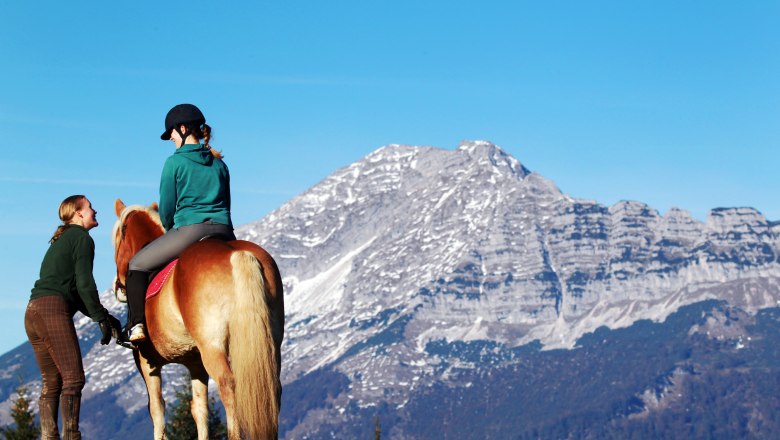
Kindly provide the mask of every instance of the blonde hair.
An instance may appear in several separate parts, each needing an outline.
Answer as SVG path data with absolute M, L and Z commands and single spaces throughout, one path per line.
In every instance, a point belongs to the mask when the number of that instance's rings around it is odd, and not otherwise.
M 83 204 L 86 199 L 86 195 L 71 195 L 62 201 L 59 208 L 59 217 L 63 224 L 58 226 L 49 242 L 51 245 L 71 226 L 73 218 L 78 210 L 81 209 Z

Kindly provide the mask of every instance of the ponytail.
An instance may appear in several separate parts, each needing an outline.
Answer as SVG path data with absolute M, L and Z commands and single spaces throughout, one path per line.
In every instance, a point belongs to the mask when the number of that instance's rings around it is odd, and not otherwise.
M 82 206 L 83 202 L 87 197 L 83 195 L 73 195 L 68 197 L 60 204 L 59 211 L 59 217 L 63 224 L 58 226 L 49 242 L 52 245 L 71 225 L 72 220 L 76 213 Z
M 222 159 L 225 157 L 221 154 L 221 151 L 218 151 L 212 148 L 211 146 L 207 145 L 207 147 L 215 158 Z
M 203 144 L 210 148 L 209 141 L 210 143 L 211 135 L 211 127 L 207 124 L 204 123 L 200 128 L 200 134 L 199 138 L 203 140 Z
M 202 142 L 210 151 L 215 158 L 222 159 L 224 158 L 220 151 L 213 149 L 210 144 L 211 137 L 211 133 L 212 129 L 209 125 L 204 123 L 199 127 L 192 127 L 191 130 L 193 135 L 200 140 L 202 140 Z
M 52 244 L 57 241 L 57 240 L 70 226 L 70 224 L 65 224 L 67 225 L 62 225 L 58 226 L 50 240 L 49 243 Z

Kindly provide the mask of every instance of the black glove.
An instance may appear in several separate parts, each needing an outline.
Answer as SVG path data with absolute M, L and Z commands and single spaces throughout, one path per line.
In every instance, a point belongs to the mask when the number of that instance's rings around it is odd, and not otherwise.
M 112 329 L 108 318 L 98 321 L 98 324 L 102 334 L 100 341 L 101 345 L 107 345 L 111 341 L 112 335 Z
M 108 317 L 98 322 L 102 335 L 101 339 L 100 341 L 101 345 L 106 345 L 111 341 L 112 337 L 116 338 L 120 334 L 121 330 L 121 324 L 116 318 L 109 314 Z
M 109 314 L 108 318 L 110 322 L 112 333 L 112 335 L 118 344 L 123 338 L 124 331 L 123 333 L 121 322 L 113 316 Z

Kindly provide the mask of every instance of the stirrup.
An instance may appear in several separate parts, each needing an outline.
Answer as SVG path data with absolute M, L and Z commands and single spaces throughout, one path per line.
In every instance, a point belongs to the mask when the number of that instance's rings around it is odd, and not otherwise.
M 129 331 L 128 340 L 132 342 L 141 342 L 146 340 L 147 336 L 145 331 L 145 327 L 143 323 L 140 323 L 133 326 Z

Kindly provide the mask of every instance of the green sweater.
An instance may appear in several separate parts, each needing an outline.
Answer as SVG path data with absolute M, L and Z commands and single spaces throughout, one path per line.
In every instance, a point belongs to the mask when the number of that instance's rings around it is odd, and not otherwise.
M 185 144 L 166 160 L 161 176 L 159 212 L 162 223 L 166 231 L 175 228 L 209 221 L 232 226 L 230 211 L 230 180 L 228 168 L 222 160 L 214 157 L 209 149 L 201 144 Z
M 86 229 L 78 225 L 71 225 L 62 234 L 49 248 L 44 257 L 40 271 L 40 276 L 32 290 L 31 299 L 47 296 L 56 295 L 61 296 L 69 306 L 73 315 L 78 311 L 98 322 L 108 317 L 108 312 L 100 302 L 92 271 L 94 256 L 94 242 Z

